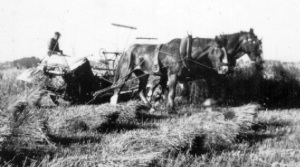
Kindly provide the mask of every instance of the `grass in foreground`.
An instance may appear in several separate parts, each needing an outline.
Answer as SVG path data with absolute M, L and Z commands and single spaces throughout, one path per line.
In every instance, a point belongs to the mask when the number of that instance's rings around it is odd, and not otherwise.
M 20 143 L 20 147 L 14 146 L 10 153 L 12 157 L 2 157 L 2 164 L 25 166 L 92 166 L 96 165 L 105 166 L 201 166 L 269 166 L 280 164 L 297 166 L 300 159 L 299 145 L 300 143 L 299 114 L 297 110 L 270 111 L 259 111 L 257 117 L 250 116 L 258 122 L 254 126 L 247 115 L 236 116 L 244 111 L 257 111 L 257 106 L 253 105 L 231 108 L 216 108 L 211 112 L 207 112 L 196 107 L 182 108 L 181 111 L 192 111 L 187 115 L 171 116 L 156 114 L 149 118 L 149 113 L 147 119 L 137 117 L 138 113 L 147 115 L 144 110 L 136 110 L 139 104 L 133 101 L 115 108 L 106 104 L 99 106 L 87 106 L 61 107 L 50 109 L 39 109 L 34 111 L 46 113 L 48 124 L 43 132 L 47 134 L 47 138 L 50 142 L 44 140 L 37 142 L 32 141 L 25 147 Z M 129 124 L 135 124 L 134 128 L 113 129 L 115 124 Z M 110 123 L 105 131 L 100 131 L 95 127 Z M 2 149 L 2 153 L 8 154 L 8 149 Z M 81 120 L 72 124 L 68 120 Z M 114 115 L 113 119 L 108 115 Z M 253 129 L 247 129 L 250 125 Z M 127 112 L 132 114 L 123 114 Z M 68 128 L 67 132 L 64 128 Z M 40 145 L 35 144 L 40 142 Z
M 183 106 L 178 109 L 180 114 L 171 116 L 162 111 L 154 114 L 148 114 L 147 109 L 142 107 L 136 102 L 125 103 L 117 107 L 113 107 L 107 104 L 99 105 L 60 107 L 35 107 L 34 101 L 38 100 L 39 90 L 31 96 L 25 93 L 20 95 L 27 88 L 20 83 L 15 81 L 13 77 L 21 71 L 11 71 L 4 80 L 0 81 L 0 88 L 3 95 L 1 99 L 0 124 L 0 166 L 127 166 L 209 166 L 213 167 L 218 166 L 224 167 L 239 166 L 300 166 L 300 134 L 300 128 L 299 124 L 300 114 L 298 109 L 282 110 L 259 110 L 256 117 L 252 114 L 250 122 L 247 115 L 238 115 L 246 111 L 258 111 L 257 105 L 249 105 L 237 107 L 216 108 L 210 113 L 197 106 Z M 284 84 L 275 88 L 283 88 L 288 85 Z M 283 80 L 287 74 L 283 73 L 283 79 L 278 78 L 279 81 Z M 9 106 L 8 101 L 17 102 Z M 290 97 L 299 97 L 297 93 Z

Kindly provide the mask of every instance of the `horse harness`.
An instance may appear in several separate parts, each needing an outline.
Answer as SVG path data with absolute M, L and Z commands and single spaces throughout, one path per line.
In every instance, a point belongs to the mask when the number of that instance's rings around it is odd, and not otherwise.
M 180 56 L 180 60 L 174 63 L 182 62 L 184 68 L 189 72 L 191 71 L 191 63 L 195 63 L 202 66 L 206 68 L 212 69 L 214 70 L 215 68 L 210 67 L 201 63 L 194 61 L 191 56 L 192 52 L 192 45 L 193 40 L 192 35 L 189 35 L 186 37 L 187 43 L 185 55 L 183 54 L 179 54 Z M 159 58 L 158 60 L 159 53 L 162 53 L 168 55 L 173 56 L 173 54 L 165 52 L 161 50 L 163 45 L 164 44 L 160 44 L 156 46 L 154 55 L 153 59 L 153 63 L 152 70 L 153 74 L 159 75 L 160 73 Z M 221 49 L 224 54 L 226 54 L 226 58 L 227 56 L 226 50 L 223 46 Z M 228 64 L 221 63 L 222 66 L 227 66 Z M 182 42 L 183 38 L 181 41 Z
M 152 69 L 153 73 L 159 73 L 160 70 L 158 57 L 163 44 L 159 44 L 161 45 L 157 45 L 155 49 L 153 60 L 153 64 Z
M 177 62 L 179 62 L 181 61 L 183 65 L 184 68 L 188 69 L 189 72 L 190 70 L 190 63 L 189 63 L 191 59 L 192 47 L 192 41 L 193 39 L 191 35 L 189 35 L 187 41 L 187 45 L 186 50 L 187 56 L 180 54 L 180 61 Z M 160 69 L 159 64 L 159 58 L 158 60 L 159 53 L 162 53 L 168 55 L 173 56 L 173 54 L 165 52 L 161 50 L 163 45 L 164 44 L 160 44 L 156 46 L 154 53 L 153 61 L 152 72 L 155 73 L 159 73 Z
M 190 66 L 189 61 L 193 59 L 191 58 L 192 48 L 192 42 L 193 40 L 192 35 L 188 35 L 186 51 L 187 54 L 185 58 L 184 55 L 180 54 L 180 57 L 184 67 L 189 71 L 190 71 Z

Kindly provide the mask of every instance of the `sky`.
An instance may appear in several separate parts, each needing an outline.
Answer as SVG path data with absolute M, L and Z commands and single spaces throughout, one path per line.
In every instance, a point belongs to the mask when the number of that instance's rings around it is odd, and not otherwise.
M 67 55 L 79 57 L 88 56 L 93 60 L 99 60 L 99 49 L 103 48 L 107 51 L 123 51 L 134 43 L 165 43 L 175 38 L 184 38 L 188 33 L 192 33 L 193 36 L 211 38 L 223 33 L 228 34 L 235 33 L 241 31 L 249 31 L 250 27 L 254 29 L 254 33 L 263 40 L 263 50 L 265 59 L 300 62 L 300 55 L 298 52 L 300 48 L 300 0 L 291 0 L 287 1 L 281 0 L 188 0 L 0 0 L 0 62 L 10 61 L 24 57 L 29 57 L 34 56 L 42 58 L 46 55 L 48 42 L 53 36 L 55 31 L 59 31 L 62 35 L 60 41 L 60 47 Z M 136 27 L 137 29 L 133 30 L 112 26 L 112 23 L 116 23 Z M 136 37 L 151 37 L 158 38 L 158 40 L 137 40 Z

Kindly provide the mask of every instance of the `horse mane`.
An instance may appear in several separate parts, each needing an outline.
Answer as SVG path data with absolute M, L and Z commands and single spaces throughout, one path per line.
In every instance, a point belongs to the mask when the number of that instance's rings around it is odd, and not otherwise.
M 224 44 L 226 44 L 227 48 L 235 48 L 239 47 L 240 43 L 239 38 L 243 35 L 247 34 L 250 32 L 241 31 L 240 32 L 231 34 L 222 34 L 215 38 L 219 38 L 217 39 L 219 40 Z
M 226 45 L 227 43 L 228 48 L 235 48 L 239 43 L 239 41 L 240 33 L 236 33 L 232 34 L 220 35 L 221 37 L 221 39 L 226 40 Z

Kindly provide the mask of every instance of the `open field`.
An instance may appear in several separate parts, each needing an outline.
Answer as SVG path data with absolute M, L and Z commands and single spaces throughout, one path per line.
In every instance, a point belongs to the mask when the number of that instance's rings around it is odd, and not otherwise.
M 205 83 L 197 81 L 190 84 L 193 91 L 189 94 L 190 103 L 184 104 L 177 107 L 178 115 L 170 115 L 165 112 L 163 105 L 159 106 L 157 111 L 151 115 L 148 108 L 138 101 L 129 101 L 116 106 L 112 106 L 108 104 L 71 106 L 54 106 L 47 97 L 39 98 L 44 92 L 33 87 L 28 87 L 14 79 L 21 71 L 13 70 L 2 71 L 4 75 L 3 80 L 0 80 L 1 100 L 0 105 L 0 166 L 117 166 L 169 166 L 176 167 L 187 166 L 220 167 L 243 166 L 279 167 L 286 166 L 300 166 L 300 116 L 298 100 L 300 100 L 299 69 L 294 65 L 277 62 L 267 62 L 263 71 L 257 72 L 248 64 L 236 70 L 235 74 L 228 78 L 228 86 L 226 92 L 226 101 L 222 106 L 210 108 L 203 108 L 199 104 L 205 95 Z M 40 100 L 42 105 L 37 107 L 36 105 Z

